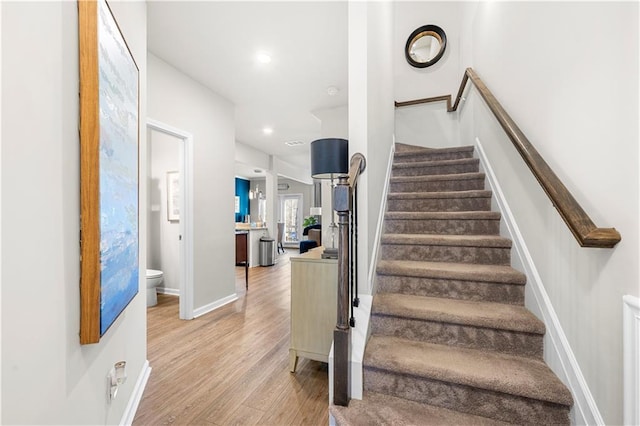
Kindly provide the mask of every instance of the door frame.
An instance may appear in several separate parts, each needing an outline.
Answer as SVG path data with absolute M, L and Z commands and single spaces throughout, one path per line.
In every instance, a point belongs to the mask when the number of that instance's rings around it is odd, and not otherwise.
M 180 319 L 190 320 L 194 318 L 193 297 L 194 293 L 193 270 L 193 176 L 193 138 L 192 134 L 159 121 L 147 117 L 147 129 L 157 131 L 180 139 L 179 148 L 180 196 L 180 212 L 179 231 L 180 235 L 179 248 L 180 255 L 179 314 Z M 149 136 L 146 141 L 149 143 Z
M 302 232 L 304 229 L 302 225 L 304 220 L 304 213 L 303 209 L 304 199 L 304 194 L 300 193 L 293 193 L 289 194 L 278 194 L 279 203 L 278 204 L 280 221 L 284 222 L 284 200 L 288 198 L 299 198 L 299 214 L 296 219 L 297 221 L 296 225 L 297 229 L 298 239 L 298 244 L 302 239 Z M 283 237 L 283 245 L 284 243 L 284 235 Z

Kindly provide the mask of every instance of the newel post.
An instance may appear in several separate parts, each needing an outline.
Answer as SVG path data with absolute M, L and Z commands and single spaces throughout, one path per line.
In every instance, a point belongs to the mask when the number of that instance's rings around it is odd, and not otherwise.
M 347 176 L 340 176 L 333 192 L 334 200 L 334 208 L 338 215 L 338 278 L 337 323 L 334 332 L 334 392 L 333 401 L 335 405 L 347 406 L 349 402 L 350 356 L 350 340 L 349 309 L 350 304 L 349 289 L 349 212 L 351 205 L 350 187 Z

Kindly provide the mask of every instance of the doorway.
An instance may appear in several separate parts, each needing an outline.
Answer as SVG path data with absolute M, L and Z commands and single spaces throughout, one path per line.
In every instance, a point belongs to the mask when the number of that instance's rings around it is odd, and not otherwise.
M 297 246 L 301 240 L 302 234 L 302 224 L 303 194 L 288 194 L 279 196 L 280 212 L 281 221 L 284 225 L 283 245 L 288 246 Z
M 149 254 L 175 259 L 174 265 L 168 266 L 168 274 L 166 278 L 174 281 L 173 287 L 177 287 L 173 293 L 179 295 L 179 319 L 193 319 L 193 160 L 192 134 L 151 119 L 147 119 L 147 152 L 152 153 L 154 146 L 154 139 L 166 149 L 172 149 L 171 145 L 175 143 L 175 150 L 178 160 L 168 164 L 168 169 L 147 177 L 153 180 L 149 186 L 148 212 L 149 216 L 148 225 L 157 225 L 162 222 L 163 227 L 149 227 L 147 243 Z M 151 233 L 160 232 L 165 234 L 158 236 Z M 172 201 L 177 199 L 177 206 Z M 147 169 L 151 172 L 151 164 Z M 173 191 L 169 191 L 173 183 Z M 161 243 L 161 247 L 154 246 Z M 156 253 L 160 250 L 165 253 Z M 175 249 L 175 253 L 170 252 Z

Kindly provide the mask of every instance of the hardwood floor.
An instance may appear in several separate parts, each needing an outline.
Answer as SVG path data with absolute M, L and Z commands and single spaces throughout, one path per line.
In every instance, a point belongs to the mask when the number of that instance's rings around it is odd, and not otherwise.
M 175 424 L 180 425 L 328 425 L 328 373 L 326 364 L 301 358 L 295 375 L 288 371 L 288 358 L 290 327 L 290 265 L 288 254 L 279 255 L 276 265 L 271 267 L 257 267 L 249 269 L 249 292 L 245 292 L 244 267 L 236 267 L 236 289 L 239 299 L 208 314 L 190 321 L 178 320 L 178 297 L 158 294 L 158 305 L 148 309 L 148 357 L 152 370 L 147 386 L 133 423 L 137 425 Z M 291 248 L 287 253 L 298 253 Z

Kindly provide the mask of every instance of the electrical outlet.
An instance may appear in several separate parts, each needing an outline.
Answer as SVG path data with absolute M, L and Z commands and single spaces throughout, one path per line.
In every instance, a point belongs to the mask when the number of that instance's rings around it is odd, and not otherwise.
M 107 377 L 109 396 L 110 401 L 116 398 L 119 386 L 120 385 L 125 383 L 127 378 L 125 367 L 126 367 L 126 361 L 118 361 L 110 371 Z

